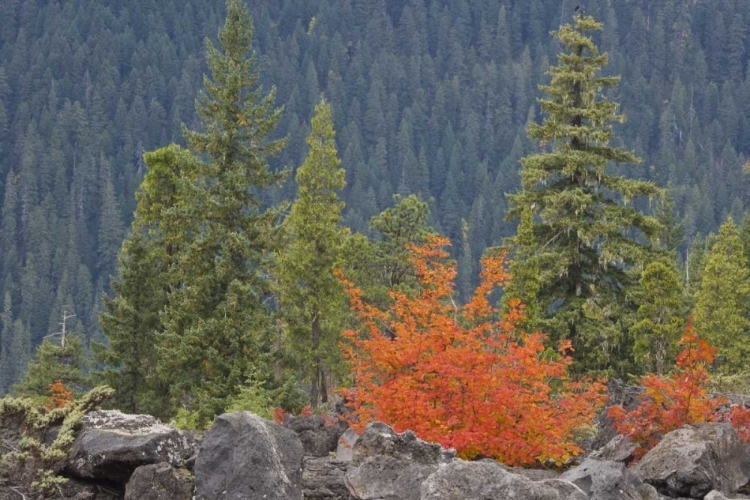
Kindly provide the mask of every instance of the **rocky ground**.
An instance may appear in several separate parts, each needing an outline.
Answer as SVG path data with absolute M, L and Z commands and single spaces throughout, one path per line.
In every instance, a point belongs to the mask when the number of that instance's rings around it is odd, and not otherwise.
M 0 500 L 28 500 L 46 498 L 85 500 L 255 500 L 506 500 L 605 500 L 722 499 L 749 498 L 750 489 L 750 449 L 741 443 L 734 429 L 726 424 L 688 426 L 670 433 L 634 467 L 625 466 L 632 460 L 633 446 L 618 435 L 562 474 L 546 470 L 513 469 L 489 460 L 468 462 L 457 458 L 454 452 L 423 441 L 409 431 L 399 434 L 383 423 L 371 423 L 360 437 L 340 423 L 329 424 L 319 417 L 292 417 L 281 426 L 244 411 L 220 416 L 204 435 L 181 432 L 145 415 L 127 415 L 114 411 L 93 411 L 84 416 L 68 454 L 53 465 L 51 474 L 68 481 L 49 488 L 45 495 L 33 492 L 23 462 L 0 463 Z M 8 415 L 0 418 L 0 434 L 3 450 L 22 449 L 23 421 Z M 35 431 L 43 439 L 54 439 L 56 428 Z

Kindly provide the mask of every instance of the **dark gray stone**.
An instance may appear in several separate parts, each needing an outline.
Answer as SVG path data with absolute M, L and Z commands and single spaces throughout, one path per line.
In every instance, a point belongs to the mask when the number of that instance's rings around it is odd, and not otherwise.
M 303 451 L 305 456 L 318 457 L 326 457 L 332 452 L 336 451 L 339 439 L 346 430 L 347 426 L 343 421 L 337 420 L 332 420 L 328 421 L 319 415 L 313 415 L 304 417 L 300 416 L 287 418 L 284 423 L 284 426 L 296 432 L 299 436 L 303 446 Z
M 353 496 L 361 500 L 419 500 L 421 483 L 437 470 L 438 464 L 427 465 L 389 456 L 374 456 L 365 459 L 346 473 L 346 485 Z
M 588 495 L 591 500 L 659 500 L 657 492 L 653 487 L 644 483 L 630 472 L 623 463 L 612 461 L 602 461 L 588 458 L 581 465 L 562 474 L 560 478 L 571 482 L 575 484 Z
M 426 442 L 419 439 L 410 431 L 399 434 L 385 424 L 377 422 L 368 425 L 353 447 L 353 462 L 346 474 L 346 484 L 353 497 L 363 500 L 419 500 L 421 482 L 435 472 L 440 464 L 454 460 L 455 450 L 445 450 L 438 444 Z
M 185 469 L 177 470 L 167 463 L 161 463 L 138 467 L 132 475 L 127 485 L 124 500 L 191 500 L 193 491 L 193 476 Z
M 349 463 L 339 461 L 324 457 L 319 458 L 309 457 L 304 460 L 302 482 L 304 500 L 353 500 L 345 483 L 345 476 Z
M 716 490 L 724 494 L 732 494 L 750 481 L 750 457 L 742 445 L 736 432 L 729 424 L 702 424 L 694 426 L 685 426 L 666 435 L 659 444 L 649 451 L 633 469 L 633 472 L 645 482 L 651 484 L 662 494 L 674 497 L 702 498 L 712 490 Z
M 412 431 L 408 431 L 398 434 L 388 425 L 378 422 L 373 422 L 368 425 L 353 447 L 353 461 L 357 463 L 374 456 L 388 456 L 415 462 L 421 464 L 433 465 L 452 460 L 455 456 L 455 450 L 444 450 L 439 444 L 426 442 L 418 439 Z
M 116 411 L 97 411 L 88 414 L 82 418 L 80 431 L 71 449 L 70 457 L 64 465 L 63 470 L 65 474 L 84 479 L 106 480 L 125 484 L 135 469 L 143 465 L 165 462 L 178 467 L 198 449 L 195 440 L 149 415 L 129 415 Z
M 438 470 L 422 483 L 420 500 L 505 500 L 509 499 L 530 500 L 586 500 L 587 497 L 583 491 L 570 482 L 558 479 L 548 479 L 537 481 L 512 473 L 490 461 L 470 462 L 457 460 L 447 464 L 441 465 Z
M 296 433 L 248 412 L 238 412 L 219 416 L 205 436 L 194 467 L 196 487 L 195 500 L 302 500 L 302 460 L 303 452 L 301 443 Z

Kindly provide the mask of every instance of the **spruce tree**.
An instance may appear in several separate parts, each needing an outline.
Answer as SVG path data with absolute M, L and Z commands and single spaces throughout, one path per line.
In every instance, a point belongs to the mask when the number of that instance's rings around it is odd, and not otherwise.
M 207 40 L 207 58 L 211 76 L 204 79 L 205 90 L 198 99 L 197 110 L 202 131 L 183 130 L 190 150 L 199 158 L 190 174 L 195 179 L 180 206 L 185 212 L 187 232 L 184 243 L 176 255 L 171 278 L 178 286 L 170 292 L 169 301 L 162 318 L 166 327 L 161 339 L 158 371 L 170 380 L 173 399 L 188 411 L 196 413 L 199 424 L 206 424 L 227 405 L 253 373 L 267 371 L 271 327 L 270 292 L 268 268 L 275 242 L 272 232 L 279 211 L 262 209 L 259 191 L 280 181 L 284 175 L 270 171 L 267 158 L 278 153 L 285 141 L 267 139 L 279 120 L 281 110 L 272 108 L 276 96 L 273 90 L 264 96 L 258 84 L 258 73 L 252 49 L 252 22 L 242 0 L 227 0 L 227 20 L 219 33 L 221 51 Z
M 388 307 L 391 303 L 388 290 L 395 288 L 405 292 L 416 291 L 418 284 L 414 268 L 409 260 L 406 245 L 424 243 L 427 236 L 434 232 L 429 223 L 430 215 L 429 206 L 415 195 L 410 195 L 404 198 L 397 195 L 393 197 L 395 205 L 385 210 L 370 221 L 370 229 L 374 236 L 371 240 L 361 234 L 354 234 L 346 240 L 343 252 L 347 277 L 360 284 L 366 301 L 383 308 Z
M 96 376 L 98 380 L 112 387 L 116 391 L 111 400 L 114 407 L 129 413 L 146 413 L 168 418 L 170 411 L 167 386 L 155 370 L 159 354 L 158 348 L 159 334 L 164 330 L 159 314 L 166 304 L 164 253 L 158 243 L 148 239 L 142 231 L 136 230 L 123 244 L 119 257 L 119 276 L 112 280 L 113 297 L 104 296 L 104 308 L 99 317 L 100 326 L 108 342 L 106 347 L 97 344 L 93 345 L 95 355 L 102 368 Z
M 305 373 L 305 379 L 310 385 L 310 405 L 314 407 L 327 402 L 329 393 L 327 381 L 331 368 L 339 363 L 338 346 L 347 308 L 344 293 L 334 271 L 340 264 L 342 246 L 348 231 L 341 226 L 341 212 L 345 204 L 339 200 L 338 193 L 345 185 L 345 171 L 339 167 L 330 105 L 322 100 L 315 108 L 311 132 L 306 141 L 310 148 L 306 159 L 296 172 L 297 197 L 283 226 L 286 234 L 284 250 L 280 253 L 278 271 L 280 309 L 288 329 L 286 349 Z
M 648 264 L 641 275 L 639 288 L 633 301 L 638 305 L 637 322 L 630 328 L 634 338 L 634 356 L 639 368 L 644 372 L 654 371 L 661 376 L 677 354 L 677 344 L 683 331 L 685 302 L 683 289 L 674 260 L 665 258 Z
M 537 301 L 537 296 L 539 292 L 539 263 L 534 251 L 533 212 L 528 208 L 521 212 L 516 235 L 506 241 L 506 248 L 515 249 L 515 253 L 510 256 L 509 269 L 511 276 L 511 280 L 505 287 L 502 300 L 503 312 L 509 312 L 512 308 L 512 301 L 517 300 L 524 304 L 525 319 L 519 325 L 529 331 L 534 331 L 539 327 L 540 313 Z
M 91 344 L 100 369 L 95 378 L 117 390 L 111 400 L 115 407 L 131 413 L 149 413 L 166 419 L 175 412 L 169 397 L 169 378 L 156 370 L 161 336 L 165 329 L 160 312 L 167 308 L 169 291 L 175 286 L 172 276 L 177 254 L 191 228 L 184 214 L 184 205 L 190 186 L 190 174 L 195 162 L 191 154 L 177 146 L 172 145 L 144 155 L 148 170 L 136 195 L 137 205 L 131 233 L 123 243 L 118 258 L 118 275 L 111 283 L 114 296 L 103 296 L 104 308 L 99 317 L 99 323 L 108 345 Z
M 748 319 L 750 302 L 750 272 L 746 263 L 744 251 L 738 230 L 732 219 L 728 218 L 721 228 L 715 241 L 705 256 L 705 265 L 700 286 L 696 293 L 694 315 L 696 332 L 718 349 L 717 364 L 722 372 L 734 372 L 744 370 L 750 357 L 750 319 Z
M 79 394 L 83 393 L 87 388 L 87 382 L 84 373 L 86 363 L 83 354 L 83 344 L 80 334 L 82 325 L 79 321 L 77 331 L 68 331 L 63 335 L 59 333 L 46 337 L 37 348 L 33 359 L 28 363 L 24 377 L 13 389 L 14 394 L 28 397 L 45 396 L 49 395 L 50 388 L 56 381 L 61 381 L 65 388 Z
M 639 196 L 656 196 L 660 191 L 650 182 L 628 179 L 608 173 L 610 163 L 636 163 L 640 160 L 631 152 L 609 145 L 614 138 L 612 122 L 623 122 L 624 116 L 617 112 L 617 104 L 602 97 L 602 91 L 617 84 L 619 77 L 604 77 L 597 75 L 608 62 L 607 54 L 601 54 L 588 33 L 602 29 L 602 25 L 587 15 L 575 19 L 575 26 L 565 25 L 554 34 L 564 47 L 558 66 L 550 68 L 551 83 L 540 88 L 548 95 L 538 101 L 545 117 L 541 125 L 530 124 L 528 136 L 539 141 L 541 152 L 522 159 L 522 190 L 510 197 L 512 207 L 508 216 L 518 219 L 525 209 L 534 212 L 533 235 L 527 242 L 518 242 L 517 253 L 535 257 L 540 271 L 537 298 L 540 309 L 548 315 L 544 329 L 551 333 L 554 340 L 570 339 L 574 346 L 575 368 L 580 371 L 610 368 L 615 358 L 627 358 L 630 354 L 622 317 L 628 313 L 623 292 L 637 283 L 637 276 L 630 268 L 647 260 L 652 248 L 644 240 L 655 235 L 660 225 L 654 220 L 626 203 Z

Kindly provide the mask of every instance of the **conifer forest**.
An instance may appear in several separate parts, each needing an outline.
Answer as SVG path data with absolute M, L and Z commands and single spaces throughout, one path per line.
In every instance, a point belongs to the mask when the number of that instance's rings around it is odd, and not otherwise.
M 455 431 L 447 442 L 466 457 L 497 456 L 497 449 L 477 449 L 467 429 L 488 429 L 499 417 L 466 410 L 457 393 L 505 405 L 500 388 L 544 385 L 544 391 L 525 394 L 529 406 L 564 405 L 574 418 L 590 418 L 600 405 L 606 379 L 680 382 L 676 374 L 702 363 L 701 384 L 750 379 L 750 2 L 731 0 L 133 0 L 0 0 L 0 394 L 55 402 L 60 393 L 74 398 L 101 384 L 116 390 L 107 404 L 127 412 L 152 414 L 185 428 L 204 428 L 221 412 L 245 408 L 268 418 L 346 403 L 361 417 L 430 433 L 428 422 L 447 420 Z M 577 449 L 565 440 L 543 452 L 518 446 L 512 463 L 565 458 Z M 574 420 L 544 420 L 541 409 L 528 420 L 573 434 Z M 509 369 L 532 360 L 536 370 Z M 416 420 L 398 411 L 413 404 Z

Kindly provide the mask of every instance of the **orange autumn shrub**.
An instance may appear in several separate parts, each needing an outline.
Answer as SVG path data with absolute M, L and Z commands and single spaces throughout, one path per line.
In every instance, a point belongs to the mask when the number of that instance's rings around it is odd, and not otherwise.
M 676 369 L 671 376 L 663 378 L 651 373 L 640 380 L 640 384 L 646 389 L 639 406 L 629 412 L 619 405 L 611 406 L 608 411 L 608 416 L 614 420 L 614 428 L 620 433 L 630 438 L 637 446 L 635 457 L 639 458 L 656 445 L 665 434 L 688 424 L 695 424 L 716 421 L 728 421 L 737 428 L 742 439 L 746 441 L 750 440 L 750 411 L 739 407 L 733 407 L 727 412 L 718 411 L 727 403 L 726 398 L 709 396 L 706 386 L 709 378 L 708 368 L 713 363 L 716 349 L 693 332 L 693 326 L 689 321 L 680 343 L 685 348 L 677 357 Z
M 74 400 L 72 391 L 67 390 L 64 384 L 61 380 L 56 380 L 50 387 L 50 404 L 48 405 L 48 409 L 62 408 Z
M 342 278 L 352 305 L 364 328 L 345 332 L 344 353 L 353 370 L 357 390 L 347 392 L 351 412 L 350 424 L 360 431 L 369 421 L 383 421 L 400 432 L 409 429 L 424 439 L 455 448 L 463 458 L 493 457 L 509 465 L 525 465 L 550 461 L 561 464 L 582 451 L 572 439 L 576 430 L 592 421 L 597 408 L 605 400 L 603 383 L 585 380 L 574 383 L 567 375 L 569 344 L 563 345 L 559 356 L 543 356 L 545 338 L 542 334 L 521 332 L 516 324 L 523 318 L 523 306 L 516 300 L 504 318 L 498 318 L 498 311 L 489 301 L 490 294 L 509 280 L 504 255 L 488 257 L 482 260 L 481 283 L 469 304 L 458 306 L 453 300 L 455 264 L 446 261 L 448 239 L 433 236 L 425 245 L 408 247 L 421 287 L 414 296 L 392 290 L 393 306 L 385 311 L 366 303 L 361 292 L 353 283 Z

